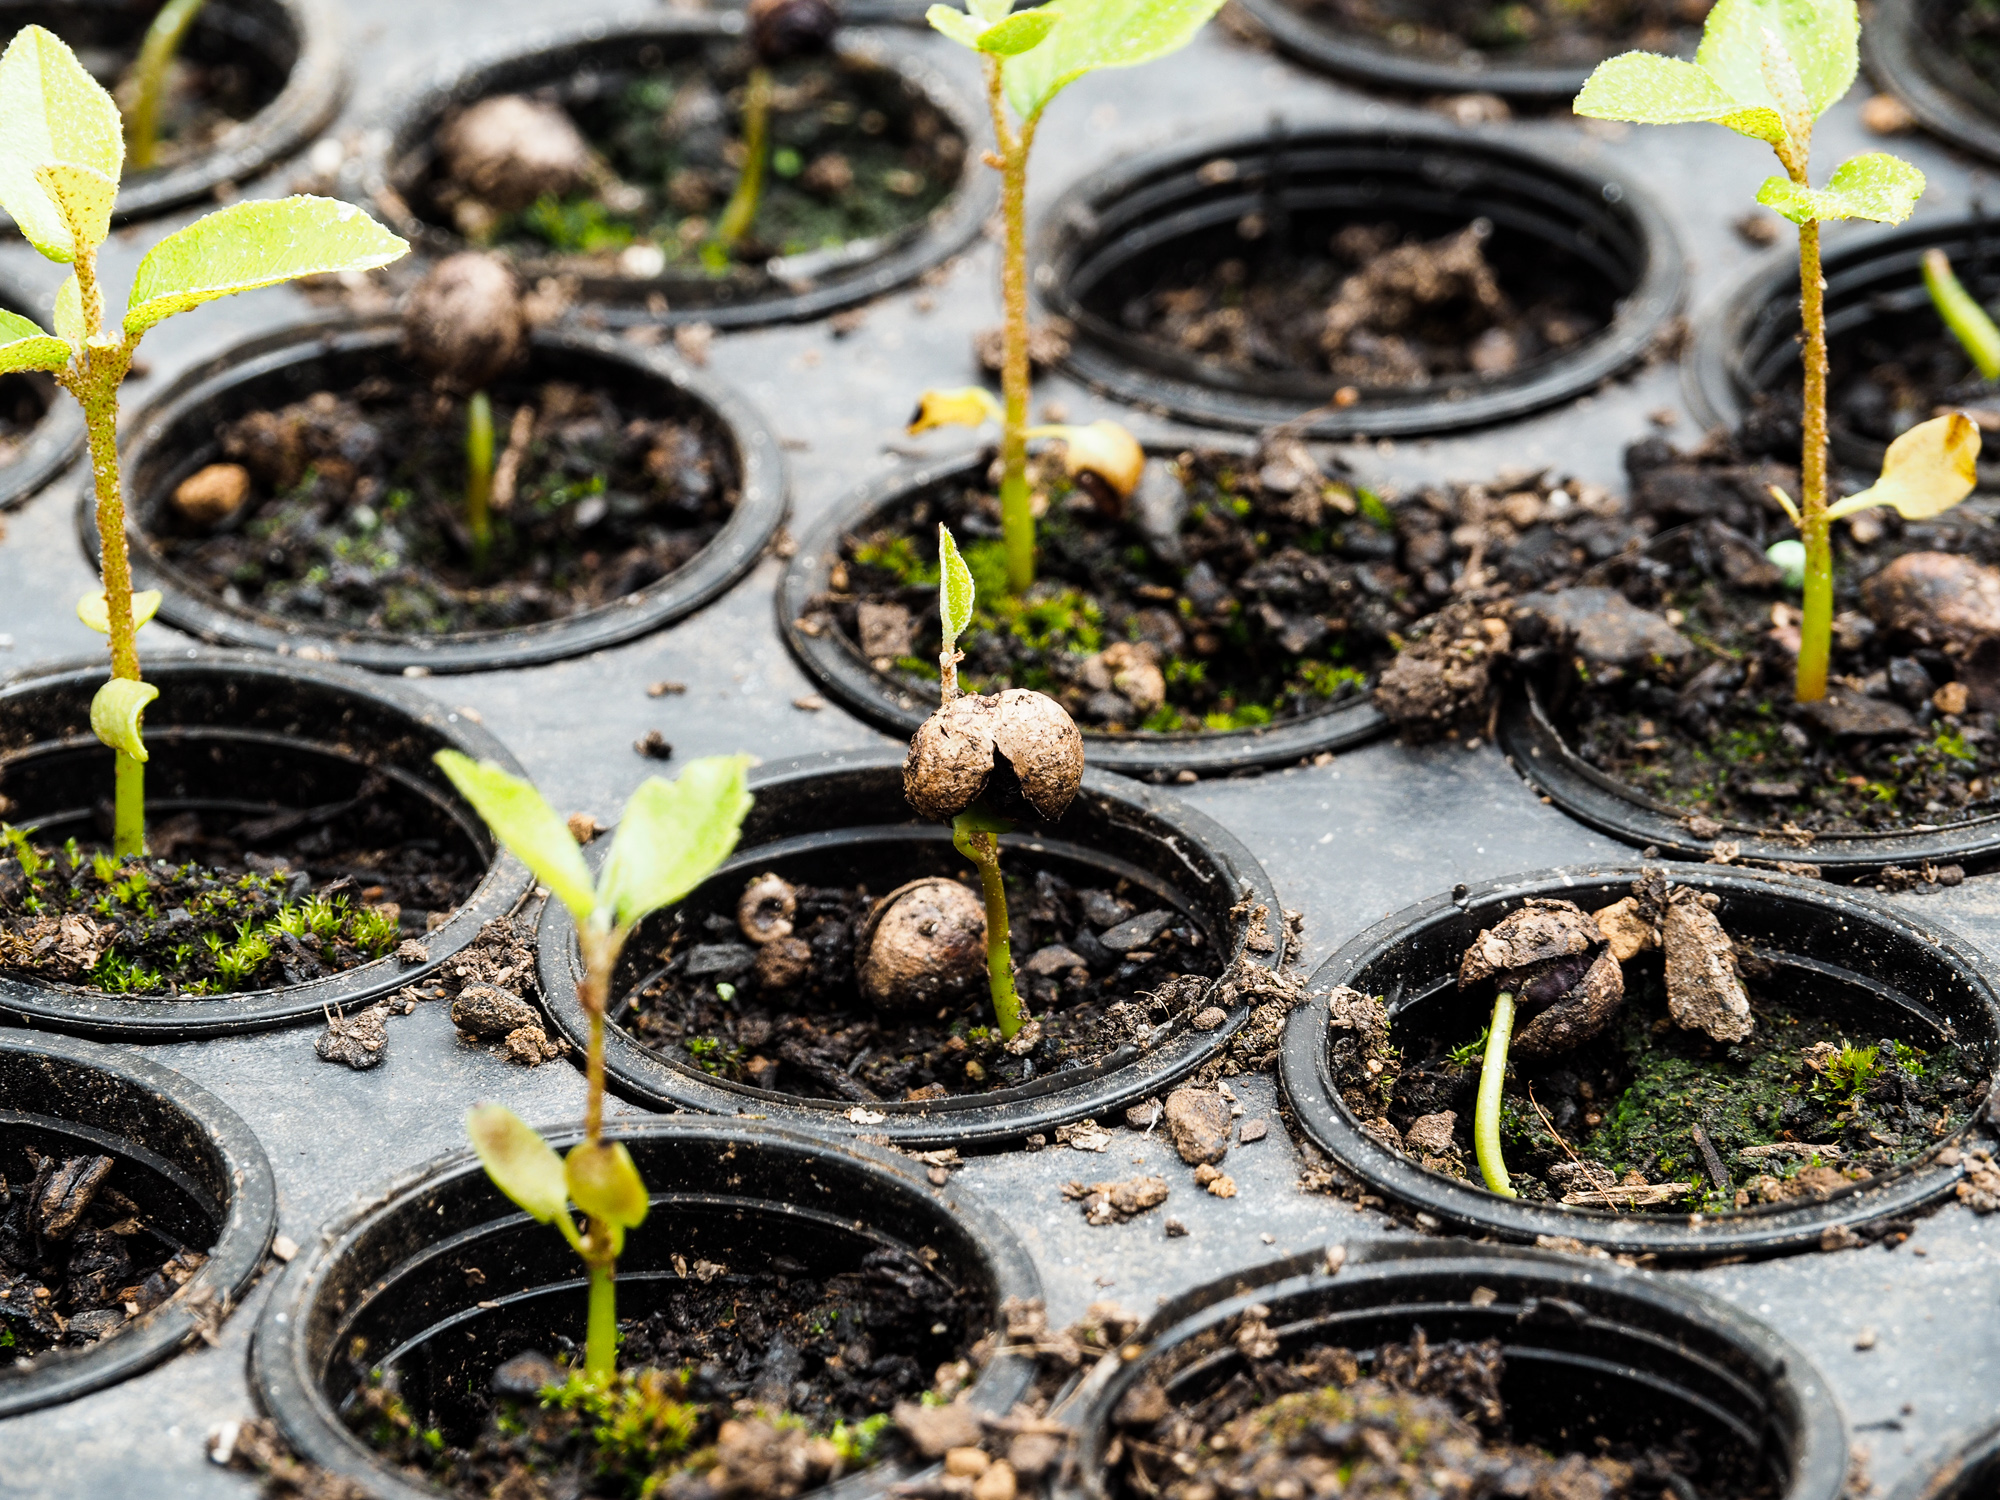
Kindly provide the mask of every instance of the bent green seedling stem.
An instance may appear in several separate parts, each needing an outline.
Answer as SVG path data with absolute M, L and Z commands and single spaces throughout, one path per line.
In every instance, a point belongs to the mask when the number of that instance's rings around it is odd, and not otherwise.
M 1502 991 L 1495 998 L 1477 1092 L 1474 1125 L 1475 1155 L 1483 1179 L 1490 1191 L 1509 1199 L 1517 1197 L 1503 1159 L 1500 1131 L 1502 1096 L 1515 1013 L 1513 993 Z

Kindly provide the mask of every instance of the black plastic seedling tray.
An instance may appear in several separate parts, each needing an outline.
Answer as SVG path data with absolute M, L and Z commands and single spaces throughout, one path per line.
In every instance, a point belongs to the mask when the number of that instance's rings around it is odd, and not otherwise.
M 1304 970 L 1389 913 L 1464 883 L 1568 864 L 1631 862 L 1634 853 L 1544 804 L 1491 745 L 1407 749 L 1381 740 L 1321 764 L 1173 789 L 1249 847 L 1305 922 Z M 772 602 L 783 564 L 769 555 L 724 597 L 660 633 L 550 666 L 406 682 L 474 716 L 515 754 L 558 806 L 613 819 L 632 785 L 655 768 L 632 743 L 658 729 L 678 759 L 741 749 L 767 759 L 892 743 L 815 692 L 782 643 Z M 1825 1375 L 1877 1495 L 2000 1416 L 2000 1223 L 1951 1204 L 1917 1220 L 1901 1244 L 1661 1273 L 1767 1322 Z M 1302 1160 L 1278 1118 L 1275 1079 L 1263 1074 L 1233 1083 L 1249 1117 L 1271 1119 L 1271 1135 L 1230 1155 L 1236 1198 L 1208 1197 L 1163 1141 L 1117 1128 L 1102 1156 L 1059 1148 L 974 1155 L 947 1190 L 978 1194 L 1028 1245 L 1058 1325 L 1105 1297 L 1143 1313 L 1198 1284 L 1327 1243 L 1377 1241 L 1412 1226 L 1298 1187 Z M 141 1048 L 217 1097 L 256 1132 L 276 1173 L 279 1233 L 302 1246 L 365 1196 L 461 1143 L 465 1107 L 495 1097 L 539 1125 L 579 1115 L 583 1081 L 567 1063 L 526 1070 L 457 1041 L 442 1005 L 390 1020 L 387 1061 L 362 1074 L 317 1059 L 312 1026 Z M 951 453 L 952 435 L 907 441 L 900 431 L 918 389 L 973 379 L 972 334 L 998 320 L 993 245 L 980 242 L 942 273 L 871 303 L 857 329 L 837 335 L 822 321 L 718 335 L 707 373 L 734 385 L 779 432 L 792 476 L 791 532 L 800 534 L 847 493 L 915 457 Z M 198 1345 L 124 1383 L 0 1423 L 0 1496 L 244 1497 L 253 1481 L 209 1462 L 203 1440 L 219 1424 L 253 1415 L 246 1346 L 273 1279 L 268 1273 L 223 1324 L 215 1347 Z M 1122 152 L 1161 146 L 1200 128 L 1245 129 L 1288 115 L 1372 125 L 1421 114 L 1419 101 L 1372 96 L 1240 40 L 1219 24 L 1164 64 L 1080 83 L 1051 112 L 1038 144 L 1031 211 Z M 1562 114 L 1487 127 L 1602 161 L 1651 187 L 1688 255 L 1689 317 L 1699 321 L 1758 256 L 1732 229 L 1770 165 L 1764 147 L 1712 129 L 1588 128 Z M 1364 477 L 1401 486 L 1544 465 L 1595 483 L 1622 484 L 1621 448 L 1676 412 L 1670 436 L 1694 441 L 1676 363 L 1664 357 L 1591 394 L 1493 430 L 1341 449 Z M 614 8 L 579 0 L 345 0 L 335 6 L 351 88 L 331 134 L 359 149 L 364 131 L 456 52 Z M 73 603 L 94 581 L 75 537 L 73 480 L 63 480 L 6 517 L 0 560 L 0 667 L 10 671 L 92 650 Z M 198 361 L 312 310 L 298 294 L 267 291 L 171 323 L 147 341 L 150 376 L 128 392 L 133 405 Z M 1118 1227 L 1089 1228 L 1062 1184 L 1157 1170 L 1173 1184 L 1167 1208 Z M 1984 953 L 2000 953 L 2000 874 L 1930 897 L 1897 898 L 1916 919 L 1943 924 Z M 1990 189 L 1982 170 L 1915 135 L 1891 143 L 1930 175 L 1918 222 L 1970 213 Z M 1858 124 L 1865 81 L 1821 125 L 1815 157 L 1827 164 L 1879 143 Z M 1053 376 L 1036 393 L 1075 420 L 1120 414 L 1149 436 L 1163 428 Z M 107 251 L 107 285 L 122 286 L 141 253 L 193 210 L 121 230 Z M 58 272 L 17 242 L 0 245 L 0 270 L 51 295 Z M 947 76 L 976 84 L 968 59 L 939 38 L 911 38 Z M 298 163 L 241 186 L 258 195 L 285 191 Z M 649 698 L 648 683 L 683 681 L 685 694 Z M 1186 1238 L 1162 1238 L 1167 1214 L 1187 1224 Z M 181 640 L 156 624 L 154 651 Z

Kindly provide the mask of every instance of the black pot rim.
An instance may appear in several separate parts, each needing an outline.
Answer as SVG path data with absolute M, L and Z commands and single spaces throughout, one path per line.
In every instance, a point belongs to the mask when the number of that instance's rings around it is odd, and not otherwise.
M 424 978 L 474 941 L 487 921 L 510 912 L 532 887 L 532 877 L 514 856 L 497 850 L 476 887 L 445 923 L 424 937 L 431 956 L 421 964 L 403 964 L 393 956 L 303 984 L 201 999 L 125 998 L 77 986 L 0 975 L 0 1019 L 83 1035 L 142 1042 L 164 1042 L 257 1031 L 322 1018 L 326 1008 L 365 1006 Z M 249 679 L 307 680 L 394 708 L 474 759 L 493 761 L 516 776 L 525 773 L 503 744 L 464 714 L 404 684 L 320 663 L 249 652 L 223 652 L 190 648 L 175 653 L 141 656 L 144 676 L 170 692 L 175 676 L 225 673 Z M 71 684 L 80 690 L 109 676 L 104 658 L 90 657 L 34 667 L 0 679 L 0 714 L 15 694 Z
M 1875 0 L 1861 38 L 1861 58 L 1868 73 L 1878 84 L 1906 105 L 1928 131 L 1991 160 L 2000 160 L 2000 119 L 1982 110 L 1938 76 L 1926 63 L 1936 44 L 1923 33 L 1916 0 Z
M 278 1421 L 292 1445 L 313 1463 L 359 1482 L 386 1500 L 436 1500 L 439 1490 L 407 1478 L 346 1429 L 312 1374 L 304 1335 L 310 1307 L 328 1270 L 376 1220 L 397 1212 L 401 1201 L 433 1182 L 484 1173 L 474 1152 L 462 1148 L 409 1170 L 325 1226 L 284 1270 L 258 1319 L 250 1344 L 249 1379 L 258 1407 Z M 837 1158 L 847 1168 L 893 1179 L 906 1191 L 930 1198 L 961 1222 L 986 1255 L 1002 1298 L 1039 1299 L 1042 1290 L 1035 1263 L 1005 1221 L 972 1195 L 956 1188 L 933 1188 L 917 1164 L 886 1150 L 763 1122 L 684 1117 L 623 1119 L 606 1122 L 603 1137 L 616 1142 L 651 1136 L 768 1146 L 806 1162 Z M 1026 1390 L 1033 1376 L 1032 1362 L 1017 1355 L 1001 1354 L 992 1360 L 973 1385 L 969 1399 L 982 1411 L 1003 1415 Z M 809 1492 L 818 1496 L 871 1494 L 887 1487 L 872 1469 L 847 1482 Z M 583 1139 L 580 1126 L 544 1132 L 558 1150 Z
M 1888 1500 L 1976 1500 L 1984 1492 L 1964 1487 L 1963 1476 L 1967 1468 L 1990 1468 L 2000 1453 L 2000 1420 L 1981 1427 L 1955 1429 L 1930 1447 L 1920 1458 L 1890 1495 Z
M 1649 797 L 1589 764 L 1569 745 L 1548 714 L 1534 683 L 1515 683 L 1506 689 L 1497 723 L 1497 742 L 1522 778 L 1568 816 L 1618 840 L 1678 860 L 1707 861 L 1721 843 L 1735 844 L 1739 861 L 1775 867 L 1810 863 L 1830 878 L 1853 879 L 1873 874 L 1890 865 L 1958 864 L 1970 870 L 2000 861 L 2000 813 L 1936 829 L 1892 834 L 1825 833 L 1804 840 L 1725 822 L 1713 840 L 1698 839 L 1689 827 L 1689 813 Z
M 1588 393 L 1650 352 L 1686 296 L 1687 272 L 1677 233 L 1647 189 L 1584 147 L 1477 132 L 1398 110 L 1384 123 L 1358 125 L 1348 118 L 1313 115 L 1274 122 L 1288 143 L 1404 144 L 1417 150 L 1458 152 L 1556 179 L 1629 212 L 1647 253 L 1637 286 L 1618 301 L 1613 319 L 1572 351 L 1485 386 L 1465 386 L 1460 400 L 1440 391 L 1408 393 L 1408 399 L 1332 407 L 1337 380 L 1326 376 L 1323 406 L 1309 396 L 1262 394 L 1147 368 L 1150 345 L 1129 338 L 1086 312 L 1067 291 L 1075 241 L 1098 219 L 1098 205 L 1123 198 L 1149 177 L 1233 156 L 1251 159 L 1268 154 L 1273 127 L 1215 129 L 1119 158 L 1071 186 L 1046 215 L 1037 238 L 1031 289 L 1044 311 L 1065 318 L 1077 329 L 1063 367 L 1094 389 L 1151 412 L 1212 427 L 1256 432 L 1282 423 L 1309 438 L 1400 437 L 1501 424 Z
M 880 523 L 917 493 L 954 482 L 973 482 L 986 471 L 991 450 L 982 449 L 906 468 L 863 485 L 823 515 L 800 542 L 778 585 L 776 604 L 780 631 L 796 659 L 818 685 L 872 726 L 906 738 L 924 722 L 934 706 L 879 675 L 853 644 L 831 630 L 812 637 L 799 627 L 810 600 L 828 590 L 830 570 L 843 539 Z M 1092 766 L 1136 776 L 1189 770 L 1204 776 L 1250 768 L 1288 765 L 1321 752 L 1350 749 L 1382 734 L 1388 722 L 1365 694 L 1319 713 L 1257 729 L 1166 734 L 1083 732 L 1087 760 Z M 1190 447 L 1250 451 L 1240 440 L 1201 434 L 1186 442 L 1148 441 L 1148 453 L 1169 455 Z
M 584 289 L 590 320 L 609 326 L 706 324 L 722 330 L 809 320 L 882 296 L 966 247 L 999 205 L 999 175 L 983 168 L 976 145 L 985 126 L 983 110 L 935 68 L 908 39 L 891 31 L 850 29 L 839 44 L 843 55 L 880 62 L 913 82 L 959 131 L 968 144 L 960 183 L 926 221 L 893 238 L 880 255 L 867 259 L 853 274 L 793 292 L 734 304 L 674 306 L 671 296 L 677 283 L 666 277 L 587 280 Z M 570 47 L 739 38 L 747 25 L 740 9 L 712 13 L 662 12 L 655 9 L 527 31 L 458 63 L 447 64 L 393 92 L 399 103 L 371 121 L 373 146 L 365 163 L 362 197 L 374 204 L 394 229 L 427 253 L 448 254 L 468 247 L 462 237 L 415 215 L 393 184 L 395 162 L 446 106 L 490 94 L 537 54 Z M 851 22 L 894 25 L 901 17 L 894 6 L 878 5 L 853 14 Z M 669 299 L 665 312 L 653 313 L 643 304 L 654 293 Z
M 1182 1294 L 1161 1306 L 1118 1353 L 1100 1359 L 1060 1410 L 1079 1432 L 1080 1495 L 1096 1500 L 1106 1497 L 1104 1439 L 1117 1404 L 1154 1357 L 1240 1315 L 1251 1306 L 1354 1281 L 1380 1287 L 1385 1300 L 1394 1297 L 1399 1283 L 1462 1279 L 1485 1285 L 1516 1283 L 1560 1303 L 1582 1291 L 1596 1300 L 1641 1308 L 1720 1333 L 1770 1381 L 1798 1428 L 1795 1470 L 1783 1500 L 1836 1500 L 1843 1494 L 1850 1460 L 1846 1423 L 1827 1383 L 1803 1352 L 1777 1332 L 1718 1296 L 1614 1263 L 1510 1247 L 1428 1239 L 1394 1238 L 1345 1246 L 1331 1244 L 1232 1274 Z
M 1950 1192 L 1965 1168 L 1936 1161 L 1936 1153 L 1975 1132 L 1986 1111 L 1929 1147 L 1926 1155 L 1808 1206 L 1769 1205 L 1707 1219 L 1697 1228 L 1687 1216 L 1625 1214 L 1583 1207 L 1564 1208 L 1508 1199 L 1426 1169 L 1364 1133 L 1338 1093 L 1326 1059 L 1328 997 L 1413 928 L 1449 911 L 1497 897 L 1558 896 L 1582 883 L 1627 883 L 1644 873 L 1642 866 L 1604 863 L 1517 874 L 1483 882 L 1458 897 L 1441 894 L 1401 909 L 1345 942 L 1309 979 L 1310 1001 L 1290 1013 L 1279 1058 L 1281 1086 L 1304 1134 L 1371 1189 L 1464 1230 L 1518 1243 L 1566 1237 L 1615 1254 L 1648 1255 L 1664 1260 L 1774 1254 L 1819 1247 L 1822 1231 L 1908 1213 Z M 1676 882 L 1742 895 L 1778 896 L 1842 910 L 1856 919 L 1947 955 L 1982 996 L 2000 1028 L 2000 1004 L 1985 957 L 1953 933 L 1935 924 L 1919 923 L 1889 903 L 1852 889 L 1732 866 L 1704 865 L 1672 872 Z M 2000 1087 L 1998 1074 L 1989 1084 L 1989 1102 Z
M 1024 1097 L 995 1100 L 976 1095 L 921 1103 L 887 1100 L 867 1106 L 773 1092 L 711 1078 L 652 1049 L 615 1024 L 606 1026 L 605 1063 L 608 1085 L 614 1093 L 647 1109 L 773 1120 L 822 1134 L 891 1142 L 900 1147 L 957 1147 L 1014 1141 L 1086 1118 L 1105 1118 L 1109 1112 L 1166 1088 L 1220 1053 L 1248 1017 L 1248 1006 L 1240 1003 L 1212 1033 L 1188 1029 L 1122 1066 L 1106 1071 L 1091 1069 L 1075 1084 Z M 1232 936 L 1224 976 L 1240 965 L 1274 968 L 1285 946 L 1284 918 L 1275 888 L 1256 857 L 1221 825 L 1151 788 L 1101 771 L 1086 769 L 1080 794 L 1139 809 L 1171 825 L 1189 845 L 1204 850 L 1240 894 L 1265 907 L 1268 954 L 1250 951 L 1248 924 Z M 557 1028 L 580 1049 L 588 1036 L 588 1021 L 576 996 L 580 965 L 573 920 L 559 902 L 548 902 L 538 932 L 538 967 L 546 1010 Z M 883 748 L 802 756 L 757 767 L 749 782 L 753 793 L 775 787 L 807 785 L 833 771 L 901 771 L 902 751 Z M 734 859 L 749 861 L 776 842 L 739 850 Z
M 1415 56 L 1361 36 L 1315 22 L 1281 0 L 1239 0 L 1281 51 L 1319 70 L 1368 87 L 1432 93 L 1486 92 L 1510 99 L 1544 101 L 1569 100 L 1581 89 L 1595 65 L 1497 63 L 1490 65 L 1449 62 Z
M 717 536 L 684 566 L 631 595 L 560 619 L 524 626 L 424 637 L 369 631 L 332 631 L 225 604 L 161 555 L 139 525 L 148 497 L 135 497 L 127 527 L 135 587 L 160 589 L 164 596 L 159 618 L 207 642 L 386 672 L 441 675 L 538 665 L 596 651 L 657 631 L 714 601 L 753 567 L 787 515 L 789 482 L 780 442 L 754 406 L 740 393 L 662 349 L 639 349 L 615 336 L 564 327 L 534 333 L 532 347 L 598 359 L 623 380 L 661 383 L 708 412 L 726 432 L 739 468 L 739 502 Z M 389 347 L 401 336 L 393 317 L 359 319 L 336 315 L 304 321 L 243 342 L 188 371 L 150 399 L 128 424 L 122 462 L 134 473 L 161 435 L 189 409 L 274 371 L 327 354 Z M 93 497 L 85 479 L 79 478 L 75 517 L 79 539 L 94 567 L 98 551 Z
M 200 1336 L 204 1323 L 192 1307 L 211 1298 L 226 1311 L 236 1306 L 260 1271 L 277 1223 L 277 1188 L 270 1163 L 253 1130 L 221 1100 L 182 1075 L 127 1050 L 64 1036 L 0 1030 L 0 1052 L 51 1057 L 101 1072 L 166 1100 L 199 1127 L 222 1165 L 221 1178 L 231 1184 L 224 1223 L 203 1267 L 176 1296 L 139 1319 L 137 1325 L 87 1349 L 67 1352 L 43 1369 L 24 1371 L 17 1366 L 0 1366 L 0 1418 L 62 1403 L 130 1377 L 162 1361 Z
M 238 123 L 214 147 L 181 164 L 121 182 L 112 217 L 113 224 L 130 222 L 205 198 L 226 185 L 245 182 L 294 152 L 332 119 L 346 94 L 345 46 L 335 6 L 328 0 L 269 0 L 289 17 L 299 42 L 299 54 L 280 93 L 252 118 Z M 0 226 L 10 235 L 18 233 L 11 218 L 0 211 Z

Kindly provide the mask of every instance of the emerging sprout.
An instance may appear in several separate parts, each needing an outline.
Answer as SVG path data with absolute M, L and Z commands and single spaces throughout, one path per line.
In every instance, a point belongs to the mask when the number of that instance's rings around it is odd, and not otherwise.
M 1985 380 L 2000 378 L 2000 330 L 1985 310 L 1957 278 L 1945 253 L 1936 247 L 1925 250 L 1922 260 L 1923 276 L 1927 291 L 1940 316 Z
M 151 22 L 132 70 L 121 87 L 126 96 L 124 119 L 127 148 L 133 168 L 143 170 L 155 166 L 159 117 L 172 64 L 185 39 L 204 6 L 206 0 L 166 0 Z
M 746 9 L 750 43 L 755 60 L 745 86 L 743 126 L 744 161 L 734 191 L 717 222 L 714 244 L 724 258 L 742 242 L 755 220 L 770 152 L 769 122 L 773 84 L 771 69 L 785 61 L 822 53 L 830 49 L 841 19 L 832 0 L 751 0 Z
M 494 1185 L 536 1220 L 556 1226 L 589 1269 L 585 1375 L 602 1382 L 616 1371 L 615 1267 L 627 1230 L 643 1222 L 650 1202 L 647 1192 L 624 1145 L 602 1142 L 604 1016 L 611 976 L 626 940 L 640 919 L 685 897 L 733 851 L 752 800 L 744 785 L 748 757 L 711 757 L 691 762 L 674 782 L 649 777 L 632 795 L 595 882 L 568 827 L 527 781 L 448 749 L 434 760 L 495 834 L 574 916 L 585 967 L 578 998 L 590 1020 L 586 1073 L 585 1139 L 562 1158 L 530 1127 L 497 1103 L 478 1106 L 468 1115 L 467 1131 Z M 581 1233 L 572 1217 L 571 1205 L 585 1216 Z
M 33 25 L 15 34 L 0 60 L 0 203 L 39 253 L 74 270 L 53 299 L 53 337 L 28 318 L 0 311 L 0 372 L 48 371 L 83 407 L 95 490 L 103 590 L 79 604 L 79 617 L 108 636 L 113 674 L 91 705 L 91 728 L 116 753 L 113 852 L 121 856 L 145 853 L 143 710 L 159 693 L 140 677 L 135 635 L 159 600 L 140 607 L 132 588 L 117 444 L 118 393 L 143 335 L 160 322 L 208 301 L 304 276 L 371 269 L 398 259 L 408 246 L 353 206 L 312 196 L 240 203 L 215 212 L 160 240 L 139 263 L 122 321 L 108 333 L 96 257 L 106 237 L 126 153 L 117 106 L 58 37 Z
M 1979 440 L 1976 428 L 1958 413 L 1914 427 L 1892 444 L 1878 485 L 1835 506 L 1828 503 L 1826 390 L 1827 358 L 1819 227 L 1826 220 L 1861 219 L 1898 224 L 1908 217 L 1926 182 L 1918 168 L 1886 153 L 1863 153 L 1838 166 L 1821 189 L 1810 185 L 1809 156 L 1814 120 L 1849 90 L 1858 68 L 1859 15 L 1854 0 L 1720 0 L 1709 12 L 1694 62 L 1633 51 L 1596 68 L 1572 106 L 1580 116 L 1645 123 L 1714 122 L 1770 145 L 1786 172 L 1763 182 L 1756 199 L 1798 226 L 1803 329 L 1804 431 L 1799 502 L 1773 491 L 1800 533 L 1805 552 L 1803 616 L 1796 682 L 1797 700 L 1810 703 L 1826 697 L 1833 599 L 1830 527 L 1833 519 L 1873 505 L 1890 504 L 1907 517 L 1935 515 L 1970 493 Z
M 1002 269 L 1004 320 L 1002 383 L 1003 407 L 945 419 L 976 425 L 991 418 L 1002 424 L 1000 499 L 1009 588 L 1018 595 L 1031 587 L 1035 568 L 1034 524 L 1026 468 L 1028 440 L 1029 360 L 1025 206 L 1027 167 L 1035 134 L 1045 109 L 1067 84 L 1100 69 L 1144 64 L 1183 47 L 1218 8 L 1221 0 L 1066 0 L 1010 14 L 1014 0 L 968 0 L 966 12 L 936 3 L 926 12 L 930 26 L 983 57 L 997 151 L 986 158 L 1003 176 L 1004 247 Z

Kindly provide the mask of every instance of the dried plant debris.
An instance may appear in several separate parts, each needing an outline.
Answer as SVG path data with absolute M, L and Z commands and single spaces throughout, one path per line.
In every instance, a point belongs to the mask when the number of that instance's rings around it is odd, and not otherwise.
M 1169 1186 L 1164 1178 L 1154 1175 L 1140 1175 L 1126 1180 L 1095 1182 L 1087 1185 L 1078 1180 L 1064 1184 L 1063 1193 L 1064 1199 L 1080 1202 L 1086 1222 L 1100 1227 L 1128 1221 L 1163 1204 L 1169 1195 Z
M 1461 1000 L 1420 1006 L 1393 1026 L 1379 998 L 1339 989 L 1329 1003 L 1328 1059 L 1343 1101 L 1369 1136 L 1440 1174 L 1474 1181 L 1473 1122 L 1486 1038 L 1480 1028 L 1498 988 L 1514 985 L 1520 1018 L 1499 1117 L 1504 1157 L 1519 1195 L 1530 1201 L 1634 1211 L 1719 1213 L 1771 1202 L 1821 1200 L 1929 1151 L 1973 1116 L 1985 1098 L 1980 1063 L 1945 1037 L 1914 1034 L 1899 1014 L 1838 1013 L 1794 1000 L 1784 967 L 1729 936 L 1727 905 L 1654 869 L 1633 884 L 1631 893 L 1590 912 L 1568 901 L 1531 901 L 1478 935 L 1463 955 Z
M 372 1069 L 385 1060 L 388 1041 L 386 1026 L 387 1006 L 377 1004 L 360 1011 L 351 1017 L 329 1010 L 326 1016 L 326 1031 L 314 1042 L 316 1054 L 324 1061 L 342 1064 L 357 1071 Z

